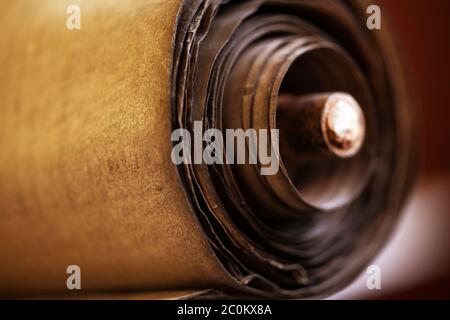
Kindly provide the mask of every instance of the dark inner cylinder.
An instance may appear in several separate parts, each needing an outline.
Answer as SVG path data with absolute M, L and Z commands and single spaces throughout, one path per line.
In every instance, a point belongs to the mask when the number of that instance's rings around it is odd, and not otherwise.
M 314 111 L 304 119 L 300 118 L 302 110 L 295 110 L 295 104 L 306 96 L 319 95 L 331 92 L 344 92 L 354 97 L 361 107 L 364 113 L 371 114 L 370 105 L 358 69 L 344 53 L 330 48 L 320 48 L 306 53 L 298 58 L 289 69 L 281 86 L 278 99 L 277 114 L 277 127 L 280 131 L 280 147 L 281 159 L 293 184 L 295 185 L 303 199 L 312 206 L 322 209 L 331 209 L 345 205 L 358 195 L 366 182 L 369 174 L 371 141 L 372 135 L 370 124 L 367 129 L 366 140 L 362 148 L 354 156 L 346 158 L 339 157 L 328 152 L 325 143 L 319 134 L 311 134 L 312 130 L 316 133 L 320 131 L 320 109 L 315 115 Z

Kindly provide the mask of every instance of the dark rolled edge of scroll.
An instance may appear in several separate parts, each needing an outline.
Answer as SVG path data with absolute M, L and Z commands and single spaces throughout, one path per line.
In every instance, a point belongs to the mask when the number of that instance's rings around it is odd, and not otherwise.
M 236 66 L 245 54 L 265 42 L 267 46 L 287 39 L 314 42 L 323 41 L 350 57 L 362 75 L 367 97 L 373 105 L 369 112 L 373 133 L 369 142 L 367 176 L 360 190 L 355 190 L 355 197 L 348 203 L 333 209 L 325 209 L 311 206 L 293 193 L 295 204 L 285 202 L 271 183 L 263 178 L 250 180 L 242 179 L 241 173 L 227 165 L 178 165 L 179 173 L 194 212 L 202 226 L 209 244 L 235 285 L 223 290 L 251 296 L 298 298 L 321 297 L 334 293 L 349 284 L 370 262 L 379 251 L 396 225 L 402 205 L 410 189 L 415 171 L 413 124 L 414 111 L 408 101 L 407 90 L 392 41 L 385 31 L 371 31 L 366 28 L 366 12 L 360 1 L 226 1 L 196 1 L 185 1 L 179 14 L 174 48 L 172 96 L 173 129 L 183 128 L 193 132 L 193 121 L 203 121 L 204 130 L 211 128 L 225 129 L 224 118 L 232 111 L 241 115 L 240 104 L 226 105 L 230 94 L 230 83 L 236 83 Z M 251 192 L 253 188 L 264 193 L 259 197 Z M 235 85 L 235 90 L 249 90 Z

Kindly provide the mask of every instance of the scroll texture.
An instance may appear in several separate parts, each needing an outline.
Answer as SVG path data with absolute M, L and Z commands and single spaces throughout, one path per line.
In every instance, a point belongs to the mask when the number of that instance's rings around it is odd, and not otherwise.
M 337 290 L 350 282 L 379 249 L 392 229 L 409 185 L 411 166 L 411 116 L 407 109 L 404 84 L 390 40 L 383 36 L 366 35 L 363 29 L 360 3 L 341 1 L 208 1 L 94 0 L 78 1 L 82 11 L 82 30 L 73 32 L 65 28 L 67 1 L 19 1 L 0 3 L 0 109 L 0 260 L 0 291 L 2 295 L 66 292 L 66 266 L 73 264 L 81 266 L 84 291 L 146 290 L 161 291 L 217 288 L 229 292 L 268 297 L 304 297 L 324 295 Z M 233 68 L 245 43 L 250 47 L 258 40 L 257 33 L 278 42 L 279 33 L 291 37 L 324 37 L 352 56 L 376 99 L 375 124 L 385 123 L 370 156 L 377 159 L 371 180 L 350 206 L 338 209 L 332 216 L 324 210 L 310 216 L 311 209 L 302 202 L 289 210 L 267 198 L 271 209 L 261 210 L 253 195 L 246 194 L 235 172 L 225 167 L 175 166 L 171 160 L 171 131 L 180 127 L 191 130 L 193 120 L 200 120 L 210 127 L 223 126 L 219 110 L 227 106 L 228 79 L 233 76 Z M 275 222 L 268 216 L 282 212 L 286 217 Z M 289 16 L 287 25 L 278 26 L 279 16 Z
M 206 243 L 191 211 L 178 178 L 176 168 L 170 160 L 170 82 L 174 31 L 180 5 L 178 1 L 81 1 L 83 29 L 76 33 L 65 28 L 65 1 L 20 1 L 4 3 L 1 33 L 1 137 L 0 248 L 2 263 L 0 271 L 0 287 L 2 292 L 23 292 L 66 291 L 66 267 L 74 263 L 82 267 L 84 290 L 186 288 L 204 287 L 227 283 L 226 279 Z

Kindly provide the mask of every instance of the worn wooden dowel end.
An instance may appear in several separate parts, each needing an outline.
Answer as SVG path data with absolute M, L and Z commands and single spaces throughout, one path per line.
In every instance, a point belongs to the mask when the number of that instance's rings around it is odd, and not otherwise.
M 365 120 L 363 112 L 357 101 L 350 94 L 338 92 L 334 93 L 325 93 L 303 96 L 281 95 L 278 102 L 277 125 L 280 130 L 280 135 L 282 148 L 287 149 L 286 153 L 297 156 L 308 157 L 321 155 L 336 156 L 340 158 L 348 158 L 356 155 L 363 145 L 365 137 Z

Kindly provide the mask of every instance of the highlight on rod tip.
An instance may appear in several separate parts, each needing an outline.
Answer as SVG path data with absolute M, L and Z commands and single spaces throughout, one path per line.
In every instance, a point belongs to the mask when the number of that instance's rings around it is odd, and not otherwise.
M 346 158 L 351 157 L 357 154 L 363 145 L 365 137 L 365 120 L 363 112 L 357 101 L 351 95 L 344 93 L 332 93 L 326 100 L 322 115 L 321 124 L 322 132 L 326 143 L 331 152 L 342 158 Z

